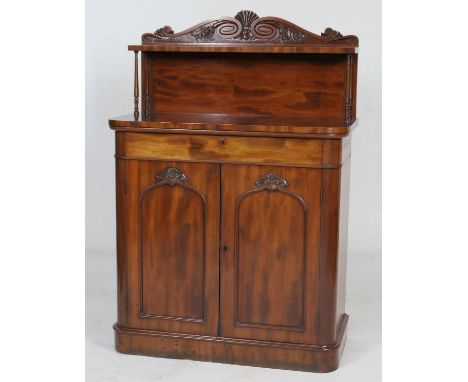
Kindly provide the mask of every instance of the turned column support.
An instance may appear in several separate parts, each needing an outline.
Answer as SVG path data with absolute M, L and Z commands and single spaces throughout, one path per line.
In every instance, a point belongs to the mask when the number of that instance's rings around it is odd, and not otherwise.
M 149 85 L 149 63 L 147 58 L 142 56 L 142 66 L 143 64 L 143 58 L 146 58 L 144 59 L 145 65 L 145 77 L 144 75 L 145 81 L 144 85 L 145 89 L 145 95 L 144 100 L 145 104 L 144 109 L 145 114 L 145 118 L 148 118 L 150 114 L 151 110 L 149 109 L 151 108 L 150 104 Z
M 352 75 L 353 55 L 349 54 L 347 56 L 347 61 L 346 84 L 346 90 L 345 95 L 346 99 L 345 104 L 345 119 L 346 123 L 351 123 L 353 119 L 352 113 L 353 107 L 352 92 L 352 88 L 353 80 Z
M 134 61 L 134 116 L 135 120 L 139 120 L 139 86 L 138 65 L 138 52 L 136 49 L 134 52 L 135 56 Z

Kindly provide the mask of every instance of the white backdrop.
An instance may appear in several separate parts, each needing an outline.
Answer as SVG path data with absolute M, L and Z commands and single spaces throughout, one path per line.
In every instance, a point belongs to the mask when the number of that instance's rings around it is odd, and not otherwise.
M 227 2 L 207 0 L 165 2 L 152 0 L 88 0 L 86 4 L 86 245 L 88 249 L 113 253 L 115 242 L 114 144 L 113 133 L 107 126 L 108 118 L 133 112 L 133 53 L 127 51 L 127 45 L 140 42 L 141 33 L 151 32 L 165 25 L 171 25 L 174 31 L 178 32 L 203 20 L 219 16 L 234 16 L 240 9 L 254 10 L 259 16 L 278 16 L 318 34 L 329 26 L 344 34 L 356 34 L 360 40 L 358 78 L 357 113 L 360 123 L 353 135 L 349 229 L 349 250 L 357 253 L 380 252 L 381 244 L 381 3 L 375 0 L 365 0 L 322 2 L 290 0 L 286 1 L 258 0 Z

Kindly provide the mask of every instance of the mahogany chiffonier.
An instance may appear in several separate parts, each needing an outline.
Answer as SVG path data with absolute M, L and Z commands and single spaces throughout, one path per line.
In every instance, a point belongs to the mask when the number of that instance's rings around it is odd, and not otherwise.
M 110 127 L 115 130 L 116 148 L 118 319 L 114 326 L 116 350 L 125 353 L 221 362 L 287 369 L 326 372 L 336 369 L 345 343 L 348 317 L 345 311 L 345 292 L 351 132 L 356 125 L 357 36 L 344 36 L 329 27 L 319 36 L 280 18 L 259 16 L 252 11 L 241 11 L 236 16 L 211 19 L 177 34 L 168 26 L 142 36 L 142 45 L 130 45 L 128 49 L 134 52 L 134 114 L 109 120 Z

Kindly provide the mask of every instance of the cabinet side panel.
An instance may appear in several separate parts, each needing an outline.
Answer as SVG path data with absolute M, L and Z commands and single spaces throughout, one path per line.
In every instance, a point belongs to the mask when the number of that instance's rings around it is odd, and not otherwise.
M 134 186 L 138 184 L 139 168 L 139 162 L 135 160 L 119 160 L 121 168 L 125 168 L 125 172 L 122 176 L 122 190 L 121 194 L 122 200 L 121 204 L 124 208 L 123 212 L 119 218 L 123 218 L 122 227 L 122 234 L 124 237 L 124 260 L 121 264 L 121 269 L 119 273 L 125 282 L 125 299 L 119 302 L 119 311 L 122 306 L 125 311 L 125 318 L 127 326 L 132 327 L 134 322 L 136 302 L 133 297 L 136 290 L 136 283 L 138 279 L 138 268 L 134 265 L 138 255 L 137 250 L 137 241 L 138 225 L 137 221 L 134 217 L 137 211 L 138 188 Z M 118 133 L 119 140 L 125 140 L 125 133 Z
M 349 156 L 343 164 L 341 170 L 340 195 L 339 226 L 338 262 L 337 267 L 337 309 L 336 316 L 337 328 L 339 328 L 339 322 L 343 319 L 345 311 L 346 285 L 347 256 L 348 240 L 348 225 L 349 203 L 350 170 L 351 158 Z
M 116 159 L 115 163 L 116 181 L 116 235 L 117 241 L 116 245 L 117 255 L 117 295 L 118 315 L 117 319 L 120 325 L 127 325 L 127 274 L 126 270 L 127 266 L 126 233 L 126 227 L 125 223 L 126 219 L 125 187 L 126 161 Z
M 338 241 L 339 219 L 339 209 L 340 169 L 324 169 L 322 172 L 322 186 L 323 198 L 321 206 L 320 239 L 320 272 L 319 301 L 319 344 L 324 345 L 329 344 L 334 342 L 336 338 L 336 324 L 335 320 L 337 308 L 336 304 L 337 292 Z

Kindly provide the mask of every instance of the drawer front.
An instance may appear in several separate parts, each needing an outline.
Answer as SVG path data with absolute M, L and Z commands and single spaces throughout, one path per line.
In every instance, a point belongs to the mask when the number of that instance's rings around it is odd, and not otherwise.
M 117 133 L 117 156 L 121 158 L 155 160 L 172 160 L 219 163 L 243 163 L 311 167 L 324 167 L 323 140 L 314 139 L 254 137 L 171 134 L 137 133 Z M 333 167 L 340 163 L 325 163 L 325 167 Z

